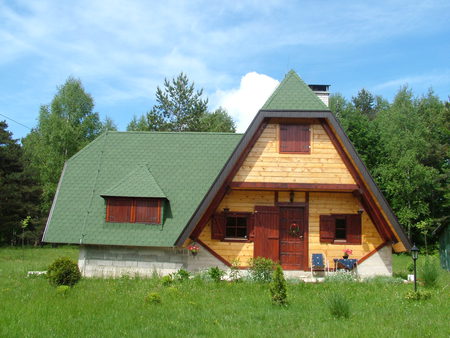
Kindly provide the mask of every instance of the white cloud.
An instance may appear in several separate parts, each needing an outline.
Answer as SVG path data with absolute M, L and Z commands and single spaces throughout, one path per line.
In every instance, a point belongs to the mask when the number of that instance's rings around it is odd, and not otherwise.
M 239 88 L 224 91 L 219 89 L 213 96 L 213 101 L 215 101 L 217 106 L 221 106 L 226 109 L 229 114 L 234 118 L 237 123 L 237 132 L 244 132 L 258 111 L 262 106 L 278 85 L 280 82 L 266 75 L 255 72 L 249 72 L 242 77 L 241 79 Z

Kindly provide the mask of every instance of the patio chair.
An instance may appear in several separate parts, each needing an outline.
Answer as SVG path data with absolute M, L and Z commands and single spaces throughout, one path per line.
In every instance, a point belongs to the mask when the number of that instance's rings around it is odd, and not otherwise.
M 314 275 L 314 271 L 324 271 L 325 275 L 326 276 L 329 269 L 328 264 L 328 260 L 327 260 L 325 255 L 321 253 L 314 253 L 312 255 L 311 270 L 311 274 L 312 278 Z

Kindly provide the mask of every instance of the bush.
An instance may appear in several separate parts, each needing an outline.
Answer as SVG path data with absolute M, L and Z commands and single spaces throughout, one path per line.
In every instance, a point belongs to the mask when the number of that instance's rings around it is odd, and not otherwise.
M 173 279 L 172 275 L 166 275 L 161 278 L 161 284 L 164 286 L 168 286 L 172 285 L 173 281 Z
M 234 282 L 238 282 L 241 281 L 241 277 L 240 268 L 239 270 L 240 263 L 239 259 L 236 259 L 232 261 L 232 264 L 230 268 L 229 279 Z
M 160 304 L 162 301 L 161 297 L 158 293 L 154 292 L 151 292 L 146 295 L 145 300 L 146 303 L 155 304 Z
M 352 282 L 356 281 L 357 278 L 356 277 L 352 272 L 343 271 L 339 271 L 334 274 L 326 277 L 325 280 L 325 282 L 336 282 L 340 283 L 347 282 Z
M 55 260 L 48 268 L 47 272 L 47 276 L 51 285 L 57 286 L 61 285 L 72 286 L 76 284 L 81 278 L 81 274 L 77 264 L 67 257 L 63 257 Z
M 275 262 L 268 258 L 259 257 L 253 258 L 249 260 L 249 275 L 252 280 L 258 282 L 270 282 L 272 279 L 272 273 L 275 266 Z
M 438 283 L 439 275 L 439 268 L 437 263 L 434 259 L 427 257 L 425 260 L 420 272 L 420 277 L 425 287 L 436 287 Z
M 68 292 L 70 288 L 69 286 L 65 285 L 61 285 L 57 286 L 56 290 L 57 294 L 62 295 L 66 295 Z
M 273 274 L 273 280 L 270 287 L 270 291 L 272 299 L 272 302 L 277 305 L 287 305 L 287 293 L 286 280 L 285 280 L 283 271 L 280 265 L 277 265 L 276 269 Z
M 349 318 L 350 314 L 350 305 L 347 299 L 344 295 L 338 293 L 334 293 L 329 296 L 329 297 L 327 301 L 327 304 L 331 314 L 335 317 L 338 318 Z
M 365 279 L 364 282 L 368 283 L 379 284 L 384 284 L 399 285 L 404 283 L 404 279 L 398 277 L 380 276 L 373 276 L 375 277 L 370 277 Z
M 408 279 L 407 278 L 408 273 L 404 271 L 397 271 L 399 272 L 394 272 L 393 275 L 394 278 L 400 278 L 404 280 Z
M 411 262 L 409 263 L 408 264 L 406 268 L 407 270 L 411 275 L 414 271 L 414 264 L 415 263 Z
M 190 273 L 187 271 L 183 269 L 179 269 L 177 272 L 172 275 L 173 280 L 182 282 L 190 279 Z
M 208 269 L 208 274 L 211 279 L 216 282 L 220 282 L 222 278 L 225 274 L 225 271 L 222 270 L 218 267 L 212 267 Z
M 416 291 L 418 292 L 412 291 L 410 291 L 405 294 L 405 299 L 410 300 L 415 300 L 417 301 L 422 300 L 426 300 L 431 298 L 431 292 L 427 291 Z

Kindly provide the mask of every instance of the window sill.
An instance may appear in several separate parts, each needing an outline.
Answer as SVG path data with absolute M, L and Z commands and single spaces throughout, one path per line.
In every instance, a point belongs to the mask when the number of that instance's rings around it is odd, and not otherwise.
M 234 242 L 245 243 L 250 242 L 250 240 L 245 238 L 225 238 L 220 241 L 225 242 Z

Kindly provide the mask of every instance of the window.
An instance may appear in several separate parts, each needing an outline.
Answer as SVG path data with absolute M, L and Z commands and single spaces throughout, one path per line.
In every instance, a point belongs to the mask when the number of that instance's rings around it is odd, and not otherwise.
M 280 132 L 279 153 L 310 153 L 310 126 L 301 124 L 280 124 Z
M 236 240 L 241 241 L 251 239 L 253 235 L 253 218 L 251 213 L 237 212 L 222 212 L 214 215 L 212 219 L 212 230 L 211 235 L 212 239 L 216 239 L 225 241 L 229 240 L 230 241 Z
M 161 223 L 161 215 L 162 203 L 161 199 L 139 198 L 107 197 L 106 222 L 129 223 L 136 223 L 159 224 Z
M 243 216 L 230 216 L 226 218 L 226 226 L 225 237 L 228 238 L 242 238 L 246 239 L 247 237 L 247 217 Z
M 346 244 L 361 244 L 361 214 L 342 214 L 336 215 L 320 215 L 320 242 L 323 243 Z
M 335 237 L 333 237 L 337 240 L 346 240 L 346 228 L 347 230 L 346 218 L 336 218 L 335 221 Z

